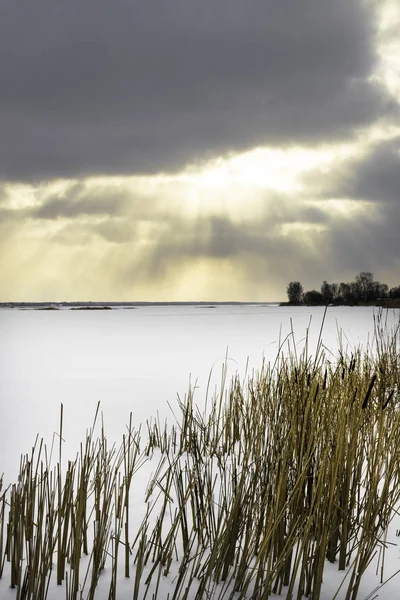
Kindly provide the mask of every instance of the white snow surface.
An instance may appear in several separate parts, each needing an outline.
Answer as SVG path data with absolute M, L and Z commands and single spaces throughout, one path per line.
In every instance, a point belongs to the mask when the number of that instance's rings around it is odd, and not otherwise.
M 261 367 L 263 359 L 274 362 L 279 346 L 279 341 L 283 342 L 293 329 L 298 352 L 304 347 L 307 330 L 310 351 L 314 353 L 324 315 L 324 308 L 253 305 L 225 305 L 216 307 L 194 306 L 144 306 L 133 310 L 83 311 L 63 310 L 53 311 L 0 309 L 0 469 L 6 485 L 14 481 L 18 471 L 21 453 L 29 453 L 38 433 L 50 448 L 53 434 L 59 427 L 60 403 L 64 404 L 64 456 L 73 458 L 92 423 L 98 400 L 100 401 L 107 435 L 111 442 L 120 442 L 131 411 L 135 428 L 158 413 L 161 419 L 174 420 L 169 404 L 176 409 L 178 393 L 183 398 L 190 383 L 196 385 L 195 398 L 200 407 L 204 402 L 211 372 L 211 394 L 218 385 L 226 356 L 230 375 L 237 373 L 242 378 L 248 373 Z M 328 307 L 321 338 L 328 356 L 337 354 L 340 342 L 349 352 L 360 344 L 365 347 L 373 340 L 374 309 L 367 307 Z M 373 594 L 380 582 L 375 559 L 362 580 L 359 598 L 387 600 L 400 597 L 400 575 L 392 577 L 400 568 L 400 539 L 396 534 L 400 527 L 400 516 L 395 516 L 389 529 L 383 580 L 391 579 Z M 327 562 L 321 600 L 332 600 L 345 574 Z M 117 596 L 119 600 L 132 599 L 132 583 L 121 578 Z M 0 599 L 16 598 L 15 590 L 8 589 L 7 576 L 0 580 Z M 137 472 L 135 485 L 147 485 L 150 470 L 146 467 Z M 50 599 L 65 598 L 65 590 L 54 585 L 49 594 Z M 108 586 L 100 581 L 97 598 L 107 598 Z M 399 317 L 398 311 L 387 312 L 388 321 L 394 323 Z M 343 599 L 345 594 L 339 591 L 338 600 Z

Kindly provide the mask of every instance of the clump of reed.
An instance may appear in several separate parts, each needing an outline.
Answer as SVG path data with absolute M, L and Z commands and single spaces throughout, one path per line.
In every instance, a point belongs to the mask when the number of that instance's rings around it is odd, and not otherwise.
M 285 595 L 287 600 L 320 599 L 326 560 L 345 573 L 341 590 L 347 600 L 356 600 L 364 572 L 379 553 L 381 582 L 384 576 L 385 534 L 400 501 L 400 371 L 399 328 L 389 332 L 382 312 L 376 315 L 374 342 L 365 350 L 341 351 L 335 360 L 325 355 L 321 339 L 312 357 L 307 344 L 302 354 L 279 352 L 274 364 L 265 364 L 243 383 L 235 376 L 228 387 L 224 364 L 220 390 L 203 410 L 196 406 L 192 389 L 179 404 L 179 416 L 174 423 L 147 422 L 147 437 L 143 444 L 141 430 L 133 428 L 132 415 L 120 446 L 109 448 L 103 422 L 98 438 L 94 436 L 100 408 L 77 456 L 63 467 L 63 410 L 60 416 L 58 461 L 54 467 L 43 443 L 37 440 L 30 454 L 22 457 L 17 483 L 4 490 L 0 478 L 0 578 L 6 576 L 18 599 L 47 599 L 51 585 L 64 586 L 66 599 L 95 598 L 102 577 L 110 600 L 118 598 L 117 587 L 122 578 L 131 578 L 132 600 L 167 598 L 178 600 L 211 598 L 267 600 L 272 593 Z M 155 465 L 145 490 L 135 485 L 136 473 L 148 464 Z M 142 505 L 142 519 L 132 519 L 134 505 Z

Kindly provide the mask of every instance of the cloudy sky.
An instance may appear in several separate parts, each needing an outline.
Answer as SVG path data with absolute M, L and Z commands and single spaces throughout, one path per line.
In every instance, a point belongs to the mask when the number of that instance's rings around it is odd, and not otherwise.
M 299 279 L 308 290 L 323 281 L 351 281 L 359 271 L 368 270 L 389 286 L 400 285 L 400 4 L 395 0 L 61 0 L 0 0 L 0 301 L 77 300 L 284 300 L 288 281 Z

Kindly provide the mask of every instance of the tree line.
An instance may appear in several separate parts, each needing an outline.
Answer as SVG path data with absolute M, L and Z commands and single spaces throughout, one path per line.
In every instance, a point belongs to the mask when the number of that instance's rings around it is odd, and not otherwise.
M 298 281 L 293 281 L 288 284 L 287 289 L 287 293 L 289 304 L 322 305 L 334 304 L 337 305 L 354 305 L 368 303 L 372 303 L 383 300 L 392 299 L 400 299 L 400 285 L 389 289 L 388 285 L 375 280 L 371 272 L 361 272 L 355 278 L 355 280 L 347 283 L 328 283 L 325 279 L 322 284 L 320 290 L 311 290 L 304 292 L 302 284 Z

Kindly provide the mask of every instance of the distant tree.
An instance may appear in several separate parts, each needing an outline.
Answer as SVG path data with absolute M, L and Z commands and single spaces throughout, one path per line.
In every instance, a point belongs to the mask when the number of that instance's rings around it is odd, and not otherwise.
M 375 299 L 383 299 L 388 297 L 389 293 L 389 289 L 387 284 L 384 284 L 378 281 L 374 282 L 375 289 L 374 291 Z
M 338 294 L 344 304 L 354 304 L 355 300 L 355 296 L 354 287 L 351 283 L 347 283 L 341 282 L 339 285 L 339 289 Z
M 287 287 L 287 293 L 288 299 L 290 304 L 301 304 L 303 297 L 303 287 L 300 282 L 296 281 L 294 282 L 290 282 Z
M 362 302 L 363 298 L 360 286 L 358 282 L 354 281 L 349 283 L 350 286 L 352 301 L 353 304 L 358 304 L 361 300 Z
M 339 295 L 342 299 L 345 303 L 346 302 L 349 294 L 350 288 L 349 284 L 347 283 L 341 282 L 339 285 Z
M 317 305 L 321 305 L 325 303 L 322 293 L 316 290 L 311 290 L 306 292 L 303 296 L 303 302 L 309 306 L 311 305 L 315 306 Z
M 389 293 L 389 297 L 392 298 L 400 298 L 400 286 L 398 286 L 390 289 Z
M 369 300 L 373 299 L 374 293 L 374 283 L 373 274 L 370 272 L 361 272 L 356 276 L 355 281 L 356 291 L 357 295 L 357 299 L 366 302 Z
M 359 303 L 372 302 L 388 298 L 400 298 L 400 285 L 389 290 L 387 285 L 374 279 L 372 272 L 361 272 L 356 277 L 354 281 L 349 282 L 333 283 L 331 284 L 324 280 L 321 286 L 321 291 L 311 290 L 304 293 L 301 283 L 297 281 L 289 283 L 287 287 L 287 293 L 290 304 L 324 305 L 333 304 L 358 305 Z
M 325 304 L 329 304 L 333 302 L 334 296 L 331 284 L 329 284 L 325 279 L 322 284 L 321 289 L 322 303 Z
M 333 298 L 333 302 L 335 302 L 338 300 L 339 294 L 339 284 L 337 283 L 332 283 L 331 286 L 331 290 Z

